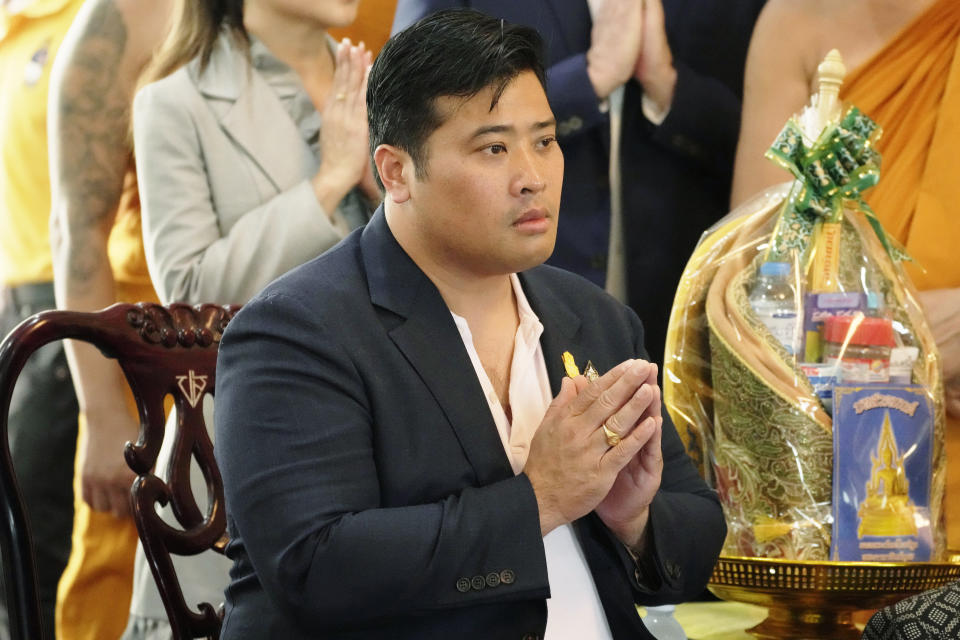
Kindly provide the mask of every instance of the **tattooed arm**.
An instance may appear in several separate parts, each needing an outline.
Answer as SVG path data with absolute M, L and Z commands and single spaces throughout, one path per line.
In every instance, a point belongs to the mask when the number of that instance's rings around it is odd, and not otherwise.
M 121 195 L 124 176 L 132 157 L 129 139 L 130 107 L 137 77 L 164 36 L 171 0 L 87 0 L 71 27 L 59 51 L 51 77 L 48 113 L 48 125 L 52 199 L 51 226 L 58 307 L 86 311 L 103 308 L 115 302 L 114 281 L 107 253 L 107 242 Z M 122 458 L 123 443 L 136 438 L 137 426 L 124 408 L 126 383 L 118 366 L 89 345 L 68 342 L 67 353 L 77 396 L 88 425 L 78 446 L 83 499 L 95 509 L 121 516 L 129 514 L 128 496 L 133 475 Z

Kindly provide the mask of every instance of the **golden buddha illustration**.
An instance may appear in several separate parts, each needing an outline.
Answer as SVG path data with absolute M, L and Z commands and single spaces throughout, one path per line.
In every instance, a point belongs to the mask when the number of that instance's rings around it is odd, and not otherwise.
M 872 468 L 870 478 L 866 484 L 866 497 L 859 506 L 858 513 L 860 523 L 858 527 L 858 537 L 871 536 L 909 536 L 917 534 L 917 528 L 914 518 L 915 507 L 910 501 L 908 493 L 909 486 L 904 467 L 904 456 L 900 456 L 890 420 L 889 412 L 885 412 L 882 429 L 876 451 L 871 453 Z

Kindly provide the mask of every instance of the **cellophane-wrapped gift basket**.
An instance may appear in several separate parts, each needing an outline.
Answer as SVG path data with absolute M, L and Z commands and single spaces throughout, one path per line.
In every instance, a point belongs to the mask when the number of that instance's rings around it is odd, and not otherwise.
M 820 561 L 924 562 L 944 559 L 943 503 L 945 470 L 943 393 L 938 351 L 902 262 L 910 258 L 887 236 L 863 196 L 881 178 L 881 159 L 874 146 L 882 128 L 855 107 L 837 102 L 838 82 L 825 82 L 808 107 L 788 121 L 766 156 L 792 173 L 795 180 L 757 195 L 705 232 L 681 279 L 670 322 L 664 372 L 665 403 L 689 450 L 722 498 L 728 527 L 724 555 Z

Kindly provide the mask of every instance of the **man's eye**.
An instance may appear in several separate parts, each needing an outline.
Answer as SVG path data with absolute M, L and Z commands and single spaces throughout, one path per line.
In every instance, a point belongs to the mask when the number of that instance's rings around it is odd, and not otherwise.
M 506 153 L 507 149 L 505 145 L 501 144 L 492 144 L 486 148 L 489 153 L 495 155 L 503 153 Z
M 540 140 L 538 143 L 541 148 L 547 148 L 556 143 L 557 141 L 556 137 L 551 136 Z

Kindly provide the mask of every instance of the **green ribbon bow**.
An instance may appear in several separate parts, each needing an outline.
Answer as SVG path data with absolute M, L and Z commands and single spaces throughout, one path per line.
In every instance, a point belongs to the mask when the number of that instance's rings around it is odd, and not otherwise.
M 853 200 L 863 212 L 885 250 L 894 261 L 909 260 L 909 256 L 888 237 L 875 214 L 863 199 L 861 193 L 879 182 L 881 156 L 874 146 L 882 131 L 877 124 L 855 107 L 851 107 L 840 122 L 828 125 L 809 149 L 805 144 L 801 130 L 795 119 L 791 118 L 765 156 L 791 172 L 797 180 L 787 202 L 770 250 L 769 260 L 788 261 L 793 250 L 802 256 L 808 247 L 817 222 L 837 222 L 841 219 L 844 200 Z

